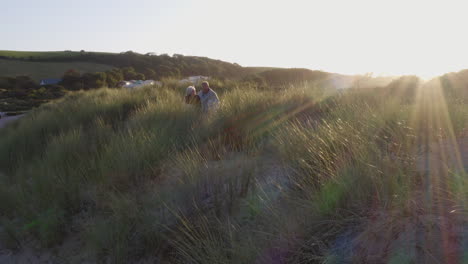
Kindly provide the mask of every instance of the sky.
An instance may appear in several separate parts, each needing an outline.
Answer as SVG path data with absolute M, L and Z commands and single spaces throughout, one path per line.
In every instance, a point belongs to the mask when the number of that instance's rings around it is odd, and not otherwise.
M 0 18 L 0 50 L 54 51 L 59 50 L 77 50 L 119 52 L 130 50 L 141 53 L 148 52 L 202 56 L 238 63 L 243 66 L 298 67 L 348 74 L 398 75 L 403 74 L 415 74 L 425 78 L 444 73 L 468 68 L 467 2 L 451 0 L 438 1 L 426 0 L 393 0 L 389 1 L 371 0 L 235 0 L 127 0 L 2 0 L 2 14 Z

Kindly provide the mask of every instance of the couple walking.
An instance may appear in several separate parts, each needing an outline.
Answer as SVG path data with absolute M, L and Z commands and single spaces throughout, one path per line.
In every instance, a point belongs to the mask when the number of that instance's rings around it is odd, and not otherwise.
M 219 105 L 219 99 L 216 93 L 210 87 L 208 82 L 204 81 L 202 84 L 202 90 L 197 94 L 194 86 L 190 86 L 186 89 L 185 102 L 187 104 L 195 105 L 201 107 L 202 112 L 206 113 L 215 111 Z

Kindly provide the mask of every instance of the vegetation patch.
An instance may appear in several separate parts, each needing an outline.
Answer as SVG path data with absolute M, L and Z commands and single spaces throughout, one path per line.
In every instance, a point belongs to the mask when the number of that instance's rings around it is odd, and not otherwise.
M 276 88 L 259 86 L 252 82 L 213 79 L 211 86 L 219 95 L 222 104 L 216 113 L 205 115 L 184 104 L 182 99 L 185 86 L 172 79 L 163 79 L 163 85 L 133 90 L 103 88 L 87 91 L 72 91 L 62 98 L 34 109 L 18 121 L 0 130 L 0 203 L 1 237 L 3 244 L 15 248 L 24 246 L 33 238 L 43 249 L 60 247 L 69 236 L 79 236 L 83 243 L 76 247 L 89 253 L 92 262 L 126 263 L 147 259 L 174 263 L 302 263 L 345 261 L 360 263 L 386 259 L 390 262 L 436 259 L 440 262 L 465 259 L 467 231 L 458 229 L 466 218 L 466 181 L 450 167 L 433 164 L 428 172 L 420 172 L 416 163 L 431 143 L 462 138 L 467 128 L 466 94 L 460 83 L 434 82 L 422 83 L 403 78 L 386 88 L 367 89 L 359 88 L 338 92 L 308 82 Z M 432 240 L 450 244 L 450 251 L 441 251 Z M 405 250 L 404 243 L 420 249 L 416 252 Z

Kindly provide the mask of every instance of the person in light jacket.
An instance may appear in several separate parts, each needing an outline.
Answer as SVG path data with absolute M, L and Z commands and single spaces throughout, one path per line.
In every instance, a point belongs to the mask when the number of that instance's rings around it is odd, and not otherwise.
M 203 83 L 202 81 L 202 89 L 198 94 L 201 104 L 201 108 L 203 113 L 210 113 L 216 111 L 219 106 L 219 99 L 216 93 L 210 87 L 208 82 L 204 81 Z

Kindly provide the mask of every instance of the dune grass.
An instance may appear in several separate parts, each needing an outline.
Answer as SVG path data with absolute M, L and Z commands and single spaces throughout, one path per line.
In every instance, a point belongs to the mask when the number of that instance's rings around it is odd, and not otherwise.
M 220 109 L 210 116 L 201 116 L 197 110 L 182 104 L 183 88 L 173 80 L 165 80 L 162 88 L 150 87 L 133 91 L 109 89 L 71 93 L 61 100 L 44 105 L 0 132 L 0 198 L 1 239 L 11 247 L 19 247 L 32 236 L 45 248 L 60 245 L 67 237 L 74 236 L 83 241 L 94 260 L 126 263 L 149 257 L 174 263 L 308 263 L 373 262 L 375 257 L 394 259 L 408 258 L 416 263 L 429 256 L 442 261 L 454 256 L 438 251 L 437 245 L 423 244 L 424 239 L 403 239 L 405 225 L 414 224 L 417 229 L 431 225 L 443 228 L 444 222 L 421 220 L 433 215 L 448 218 L 455 227 L 466 215 L 466 173 L 450 168 L 424 174 L 415 168 L 428 143 L 444 139 L 457 140 L 465 133 L 467 120 L 465 99 L 455 96 L 437 100 L 444 91 L 439 87 L 417 87 L 412 101 L 393 91 L 382 97 L 378 89 L 352 89 L 343 93 L 335 93 L 307 83 L 274 91 L 228 81 L 212 81 L 222 101 Z M 405 241 L 425 250 L 419 255 L 399 250 Z M 429 233 L 421 233 L 424 238 L 445 236 L 434 227 Z M 459 244 L 455 255 L 467 249 Z M 461 232 L 457 238 L 466 239 L 466 233 Z M 454 210 L 457 214 L 447 215 L 447 209 Z M 390 229 L 376 223 L 385 221 Z M 341 241 L 346 241 L 346 247 L 340 249 Z M 372 240 L 376 236 L 382 240 Z

